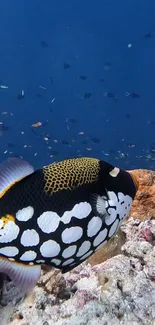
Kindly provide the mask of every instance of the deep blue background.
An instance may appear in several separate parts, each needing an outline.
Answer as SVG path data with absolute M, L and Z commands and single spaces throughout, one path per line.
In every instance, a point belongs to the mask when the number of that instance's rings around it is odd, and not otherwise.
M 0 161 L 12 155 L 21 155 L 36 167 L 40 167 L 53 161 L 81 155 L 98 157 L 109 161 L 124 168 L 149 168 L 154 169 L 155 163 L 153 159 L 155 155 L 150 149 L 155 147 L 155 0 L 100 0 L 96 1 L 88 0 L 15 0 L 0 1 L 0 85 L 7 85 L 9 89 L 0 89 L 0 122 L 4 122 L 0 128 Z M 26 97 L 20 100 L 16 98 L 23 88 Z M 42 121 L 43 126 L 32 129 L 31 124 Z M 136 99 L 131 96 L 132 92 L 137 93 Z M 83 96 L 88 93 L 92 94 L 88 99 Z M 43 139 L 49 135 L 49 142 Z M 80 79 L 80 76 L 86 76 L 85 80 Z M 124 96 L 127 91 L 130 96 Z M 1 113 L 7 111 L 7 116 Z M 78 133 L 84 131 L 84 136 Z M 31 146 L 25 148 L 25 144 Z M 57 143 L 52 141 L 57 139 Z M 38 86 L 47 88 L 43 89 Z

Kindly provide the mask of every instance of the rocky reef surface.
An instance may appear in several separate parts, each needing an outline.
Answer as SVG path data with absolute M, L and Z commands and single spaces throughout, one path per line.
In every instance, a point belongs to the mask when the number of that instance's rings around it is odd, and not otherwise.
M 155 325 L 155 209 L 155 205 L 153 192 L 155 189 L 155 173 L 153 172 L 138 170 L 140 182 L 140 188 L 138 192 L 129 217 L 124 223 L 115 237 L 107 244 L 103 246 L 91 257 L 85 262 L 70 272 L 62 275 L 60 271 L 53 268 L 43 268 L 40 280 L 30 295 L 25 296 L 9 282 L 5 280 L 0 303 L 0 325 L 115 325 L 119 324 L 124 325 Z

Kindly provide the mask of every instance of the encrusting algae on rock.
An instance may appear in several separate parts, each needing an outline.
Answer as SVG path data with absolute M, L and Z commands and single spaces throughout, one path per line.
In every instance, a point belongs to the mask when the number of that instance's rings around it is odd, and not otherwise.
M 131 210 L 127 218 L 132 217 L 140 219 L 140 220 L 153 219 L 155 218 L 155 171 L 147 170 L 143 169 L 140 169 L 131 171 L 128 172 L 133 172 L 136 176 L 139 182 L 139 187 L 132 205 Z
M 126 242 L 122 247 L 121 254 L 109 259 L 104 262 L 97 265 L 93 266 L 86 262 L 64 275 L 56 273 L 54 269 L 47 272 L 43 271 L 39 282 L 31 293 L 24 300 L 22 293 L 9 282 L 5 287 L 2 301 L 3 307 L 0 308 L 1 325 L 41 325 L 45 324 L 52 325 L 101 325 L 105 324 L 112 325 L 127 325 L 131 324 L 138 325 L 152 325 L 155 318 L 155 252 L 154 248 L 155 228 L 155 220 L 141 222 L 140 220 L 131 219 L 121 227 L 126 237 Z M 143 236 L 148 228 L 152 236 L 145 238 Z M 51 285 L 51 276 L 53 284 Z

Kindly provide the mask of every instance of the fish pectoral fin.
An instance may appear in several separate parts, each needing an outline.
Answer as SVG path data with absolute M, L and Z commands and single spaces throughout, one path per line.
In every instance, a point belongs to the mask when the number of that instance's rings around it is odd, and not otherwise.
M 24 264 L 12 261 L 9 261 L 8 259 L 1 257 L 0 258 L 0 272 L 2 272 L 6 274 L 12 281 L 14 285 L 20 288 L 20 290 L 26 293 L 30 292 L 35 286 L 40 277 L 41 273 L 41 267 L 38 265 L 24 265 Z
M 93 194 L 91 199 L 92 203 L 93 210 L 96 216 L 98 216 L 102 217 L 106 215 L 107 214 L 105 201 L 101 196 L 97 194 Z
M 18 158 L 12 157 L 5 161 L 0 164 L 0 197 L 2 197 L 6 192 L 9 188 L 17 182 L 34 172 L 34 169 L 32 165 L 31 165 L 26 161 L 20 158 Z

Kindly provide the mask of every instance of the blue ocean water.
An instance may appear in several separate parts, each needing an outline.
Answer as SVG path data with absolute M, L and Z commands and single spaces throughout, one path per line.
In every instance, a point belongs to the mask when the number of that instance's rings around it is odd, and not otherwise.
M 69 157 L 87 156 L 96 157 L 107 160 L 115 165 L 128 169 L 137 168 L 149 168 L 154 169 L 155 163 L 155 52 L 155 0 L 149 0 L 101 0 L 95 1 L 89 0 L 32 0 L 0 1 L 0 161 L 14 155 L 21 156 L 37 168 L 43 165 Z

